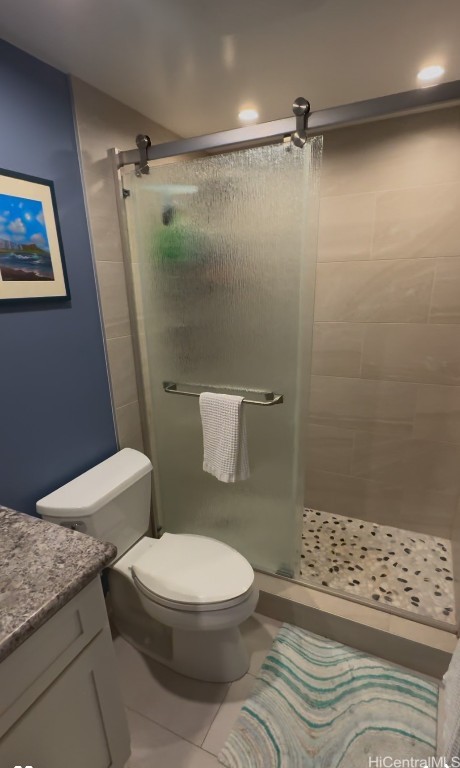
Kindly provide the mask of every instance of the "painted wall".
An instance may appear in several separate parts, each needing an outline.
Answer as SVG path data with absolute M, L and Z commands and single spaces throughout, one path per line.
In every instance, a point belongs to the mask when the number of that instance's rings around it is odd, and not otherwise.
M 33 514 L 37 499 L 116 451 L 116 443 L 94 271 L 89 239 L 78 159 L 68 79 L 65 75 L 0 40 L 0 167 L 54 180 L 63 242 L 72 299 L 69 303 L 28 306 L 0 307 L 0 503 Z
M 309 442 L 306 482 L 306 503 L 314 508 L 450 538 L 460 495 L 460 108 L 454 107 L 330 132 L 325 136 L 321 196 Z

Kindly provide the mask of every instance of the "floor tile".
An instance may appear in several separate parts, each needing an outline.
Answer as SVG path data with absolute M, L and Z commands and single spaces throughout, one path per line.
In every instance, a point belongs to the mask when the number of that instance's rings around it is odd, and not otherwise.
M 182 676 L 143 655 L 120 637 L 116 637 L 114 643 L 118 664 L 123 697 L 126 706 L 197 745 L 201 745 L 218 710 L 229 688 L 228 684 L 206 683 Z
M 303 516 L 302 546 L 300 578 L 308 583 L 316 584 L 388 605 L 388 609 L 398 608 L 418 616 L 433 618 L 451 624 L 456 624 L 453 582 L 452 550 L 450 540 L 365 521 L 358 518 L 349 518 L 312 509 L 305 509 Z
M 212 753 L 217 755 L 223 746 L 229 735 L 244 703 L 250 695 L 256 681 L 253 675 L 248 674 L 232 684 L 222 705 L 219 710 L 203 743 L 203 748 Z
M 267 653 L 271 647 L 274 639 L 278 633 L 282 623 L 259 614 L 255 614 L 241 625 L 241 631 L 250 655 L 250 666 L 248 670 L 250 674 L 257 675 Z
M 131 738 L 131 755 L 126 768 L 217 768 L 219 764 L 216 757 L 193 745 L 141 715 L 128 710 L 127 715 Z

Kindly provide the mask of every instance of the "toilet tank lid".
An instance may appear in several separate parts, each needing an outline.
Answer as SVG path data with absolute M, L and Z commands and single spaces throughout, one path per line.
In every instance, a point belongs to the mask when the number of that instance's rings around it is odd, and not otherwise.
M 150 460 L 142 453 L 133 449 L 125 448 L 58 489 L 41 499 L 37 503 L 37 510 L 41 515 L 51 517 L 83 517 L 91 515 L 142 477 L 150 472 L 152 468 Z

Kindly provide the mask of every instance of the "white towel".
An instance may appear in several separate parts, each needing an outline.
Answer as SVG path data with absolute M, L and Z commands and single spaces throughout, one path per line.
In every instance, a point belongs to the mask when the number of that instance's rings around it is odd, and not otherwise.
M 199 399 L 203 433 L 204 456 L 202 469 L 224 482 L 235 482 L 249 478 L 249 470 L 246 429 L 242 396 L 202 392 Z

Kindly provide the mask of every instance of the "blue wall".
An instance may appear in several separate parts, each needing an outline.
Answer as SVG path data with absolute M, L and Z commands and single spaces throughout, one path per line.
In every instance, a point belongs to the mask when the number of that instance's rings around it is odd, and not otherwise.
M 115 435 L 92 261 L 77 152 L 68 79 L 64 74 L 0 40 L 0 167 L 48 179 L 54 180 L 65 256 L 72 299 L 70 303 L 0 306 L 0 504 L 33 514 L 37 499 L 116 451 Z

